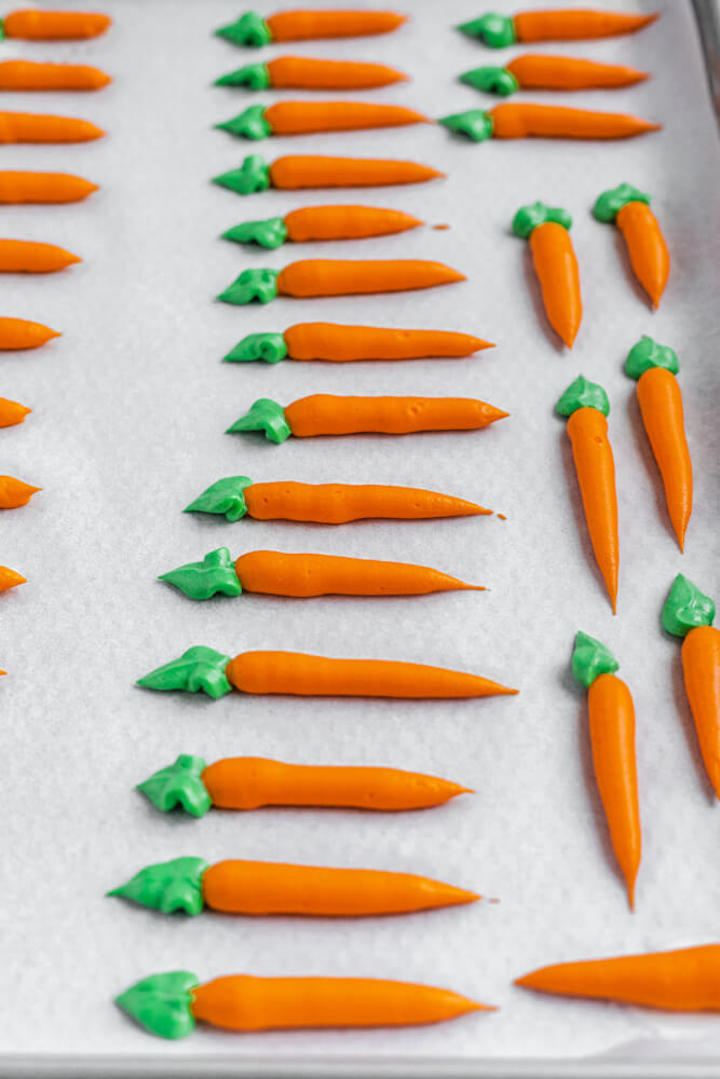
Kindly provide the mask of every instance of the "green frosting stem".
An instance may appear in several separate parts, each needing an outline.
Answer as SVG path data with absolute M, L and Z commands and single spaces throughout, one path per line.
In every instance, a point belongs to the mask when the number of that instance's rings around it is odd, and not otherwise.
M 519 83 L 513 74 L 504 67 L 496 66 L 484 66 L 465 72 L 459 76 L 459 81 L 483 92 L 494 93 L 499 96 L 506 97 L 511 95 L 519 89 Z
M 173 764 L 156 772 L 136 788 L 148 798 L 155 808 L 163 812 L 169 812 L 179 807 L 192 816 L 198 818 L 203 817 L 213 805 L 208 791 L 202 779 L 202 775 L 207 765 L 202 757 L 187 755 L 179 755 Z
M 217 129 L 225 131 L 235 136 L 257 141 L 265 138 L 272 134 L 272 128 L 265 118 L 265 106 L 257 104 L 250 106 L 241 113 L 228 121 L 213 125 Z
M 278 272 L 270 269 L 251 269 L 242 272 L 231 285 L 217 296 L 218 300 L 235 305 L 246 305 L 256 300 L 264 305 L 277 297 L 278 292 L 277 283 Z
M 618 213 L 627 203 L 637 201 L 650 205 L 650 196 L 632 185 L 624 183 L 617 187 L 603 192 L 596 201 L 593 208 L 593 213 L 596 219 L 604 223 L 613 223 Z
M 648 370 L 655 367 L 664 368 L 677 376 L 679 370 L 679 364 L 676 352 L 668 346 L 661 345 L 649 336 L 644 335 L 629 352 L 625 364 L 625 372 L 632 378 L 637 380 Z
M 477 142 L 491 139 L 493 132 L 493 122 L 490 113 L 480 109 L 473 109 L 441 118 L 437 122 L 451 131 L 468 136 L 472 140 Z
M 259 47 L 269 44 L 273 40 L 271 30 L 263 18 L 257 13 L 251 11 L 242 15 L 234 22 L 221 27 L 215 31 L 216 35 L 221 37 L 236 45 L 242 46 Z
M 247 413 L 238 419 L 227 429 L 226 433 L 235 433 L 255 431 L 263 431 L 269 441 L 280 444 L 287 440 L 293 433 L 285 417 L 285 412 L 281 405 L 271 399 L 262 398 L 255 401 Z
M 286 358 L 288 354 L 287 346 L 283 335 L 278 333 L 255 333 L 245 337 L 223 358 L 225 362 L 242 362 L 261 361 L 271 364 L 275 364 Z
M 608 648 L 598 640 L 580 631 L 576 635 L 571 663 L 573 676 L 587 690 L 601 674 L 607 674 L 615 672 L 619 668 L 619 664 Z
M 114 999 L 117 1005 L 151 1033 L 172 1040 L 183 1038 L 191 1033 L 196 1025 L 192 1010 L 193 997 L 191 991 L 200 984 L 199 979 L 194 973 L 186 971 L 174 971 L 166 973 L 153 975 L 139 981 Z
M 606 392 L 602 386 L 591 382 L 580 375 L 571 384 L 562 395 L 556 405 L 556 410 L 560 415 L 568 417 L 581 408 L 588 407 L 594 408 L 601 412 L 607 417 L 610 410 L 609 400 Z
M 242 590 L 229 549 L 224 546 L 208 553 L 201 562 L 190 562 L 159 576 L 159 580 L 165 581 L 176 587 L 188 597 L 198 600 L 205 600 L 219 593 L 230 596 L 239 596 Z
M 215 80 L 214 85 L 234 87 L 239 86 L 247 86 L 252 90 L 265 90 L 271 86 L 271 79 L 268 67 L 265 63 L 259 62 L 243 66 Z
M 180 657 L 152 671 L 138 680 L 137 684 L 141 687 L 159 691 L 172 691 L 177 690 L 193 693 L 202 691 L 215 700 L 233 691 L 226 674 L 226 670 L 231 658 L 206 646 L 193 646 Z
M 2 19 L 0 19 L 0 41 L 5 40 L 4 24 Z
M 459 25 L 457 29 L 466 35 L 471 37 L 480 38 L 487 47 L 500 48 L 515 44 L 517 39 L 514 24 L 512 17 L 492 12 Z
M 283 217 L 274 217 L 268 219 L 244 222 L 222 233 L 222 238 L 239 243 L 254 243 L 269 249 L 276 249 L 286 242 L 288 234 Z
M 684 574 L 677 574 L 662 610 L 662 625 L 666 632 L 674 636 L 685 637 L 692 629 L 711 625 L 715 615 L 715 602 L 702 592 Z
M 107 896 L 123 898 L 166 914 L 182 911 L 191 916 L 200 914 L 204 906 L 202 887 L 203 876 L 209 866 L 203 859 L 195 857 L 181 857 L 167 862 L 151 865 L 141 870 L 126 883 L 108 892 Z
M 244 496 L 245 489 L 252 485 L 252 480 L 246 476 L 234 476 L 224 478 L 216 482 L 206 489 L 201 495 L 185 508 L 184 512 L 199 512 L 223 515 L 231 522 L 237 521 L 247 514 L 247 508 Z
M 246 156 L 240 168 L 230 170 L 213 178 L 212 182 L 243 196 L 264 191 L 271 187 L 270 172 L 269 167 L 260 154 Z
M 558 224 L 569 231 L 572 226 L 572 217 L 568 211 L 559 207 L 551 207 L 538 200 L 537 202 L 521 207 L 514 216 L 512 223 L 512 230 L 519 238 L 528 239 L 534 229 L 539 226 L 548 222 Z

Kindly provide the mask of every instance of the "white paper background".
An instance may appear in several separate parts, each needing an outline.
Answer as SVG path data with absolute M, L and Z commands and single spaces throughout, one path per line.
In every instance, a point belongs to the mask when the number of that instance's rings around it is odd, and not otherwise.
M 59 243 L 84 256 L 83 264 L 61 275 L 2 281 L 2 314 L 38 319 L 64 332 L 42 351 L 0 357 L 0 393 L 35 409 L 23 427 L 1 431 L 2 469 L 45 488 L 25 510 L 2 514 L 0 561 L 24 572 L 30 583 L 1 599 L 2 785 L 2 1052 L 269 1056 L 319 1054 L 478 1058 L 626 1052 L 622 1043 L 676 1037 L 720 1056 L 720 1030 L 714 1017 L 676 1018 L 602 1005 L 545 999 L 511 988 L 511 978 L 547 962 L 717 940 L 720 819 L 702 771 L 679 676 L 679 648 L 659 633 L 658 612 L 673 575 L 681 569 L 718 597 L 718 149 L 688 3 L 661 3 L 662 21 L 638 36 L 546 50 L 630 63 L 653 71 L 653 81 L 628 91 L 575 95 L 571 104 L 635 112 L 666 123 L 662 134 L 615 145 L 518 141 L 471 145 L 434 126 L 245 143 L 210 128 L 265 96 L 210 87 L 213 77 L 260 56 L 209 36 L 238 13 L 232 1 L 105 0 L 116 24 L 105 39 L 56 47 L 3 42 L 2 56 L 69 59 L 103 65 L 117 81 L 100 95 L 4 95 L 3 107 L 82 115 L 108 127 L 108 139 L 72 147 L 2 147 L 1 167 L 70 170 L 102 184 L 100 193 L 73 207 L 2 208 L 2 235 Z M 202 979 L 230 972 L 380 976 L 447 985 L 503 1010 L 421 1030 L 233 1036 L 205 1029 L 181 1045 L 150 1039 L 112 1007 L 111 997 L 147 973 L 178 968 L 194 969 Z M 502 902 L 402 918 L 350 921 L 162 917 L 102 896 L 142 865 L 180 855 L 258 858 L 408 870 L 474 888 Z M 472 785 L 478 793 L 431 812 L 395 816 L 268 810 L 245 815 L 213 813 L 200 822 L 157 815 L 132 786 L 181 752 L 218 758 L 247 753 L 313 763 L 375 763 L 431 772 Z M 516 699 L 431 703 L 229 698 L 219 701 L 141 692 L 133 680 L 195 642 L 230 652 L 269 648 L 408 659 L 471 670 L 522 688 Z M 403 600 L 284 600 L 252 597 L 194 605 L 153 577 L 224 542 L 235 555 L 261 546 L 423 562 L 489 586 L 493 591 Z M 261 479 L 409 483 L 474 498 L 509 517 L 322 527 L 199 519 L 179 511 L 211 481 L 240 472 Z M 584 703 L 567 670 L 573 635 L 581 626 L 617 653 L 635 699 L 645 848 L 633 917 L 610 855 L 589 766 Z M 286 402 L 312 392 L 475 395 L 511 410 L 512 418 L 482 433 L 292 441 L 280 448 L 222 430 L 261 394 Z M 407 69 L 414 82 L 357 96 L 409 104 L 436 116 L 494 102 L 452 81 L 464 69 L 506 60 L 451 29 L 483 8 L 469 0 L 409 4 L 414 20 L 394 36 L 266 50 L 385 61 Z M 465 330 L 498 342 L 498 348 L 464 361 L 333 365 L 220 365 L 219 358 L 244 334 L 312 320 Z M 620 501 L 622 561 L 618 618 L 613 619 L 588 550 L 563 424 L 552 415 L 554 401 L 579 370 L 608 388 Z M 417 294 L 309 301 L 279 299 L 267 308 L 230 308 L 211 300 L 242 269 L 317 256 L 439 259 L 467 273 L 467 283 Z M 646 332 L 677 347 L 696 477 L 696 505 L 684 558 L 677 551 L 623 361 L 629 347 Z M 446 182 L 352 192 L 272 192 L 241 199 L 207 181 L 258 150 L 269 159 L 289 151 L 412 158 L 446 169 Z M 539 198 L 572 210 L 586 314 L 573 355 L 561 352 L 546 330 L 524 245 L 507 232 L 516 207 Z M 217 234 L 238 221 L 281 214 L 301 205 L 351 201 L 401 208 L 450 230 L 264 252 L 220 242 Z M 650 190 L 672 252 L 673 273 L 661 310 L 653 316 L 627 273 L 619 237 L 588 212 L 598 192 L 625 179 Z

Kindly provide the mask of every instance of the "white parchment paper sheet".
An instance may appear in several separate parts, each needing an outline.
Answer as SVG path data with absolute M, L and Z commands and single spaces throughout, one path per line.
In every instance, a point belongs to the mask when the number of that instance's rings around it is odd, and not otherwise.
M 647 67 L 654 79 L 629 91 L 574 95 L 571 104 L 637 113 L 664 122 L 663 133 L 626 143 L 464 142 L 434 126 L 245 143 L 210 128 L 265 96 L 211 88 L 212 78 L 261 55 L 232 47 L 209 32 L 238 13 L 232 0 L 105 0 L 116 24 L 105 38 L 79 45 L 1 44 L 2 56 L 72 60 L 105 66 L 116 82 L 100 95 L 3 95 L 2 107 L 82 115 L 108 128 L 108 139 L 71 147 L 0 147 L 1 167 L 70 170 L 103 185 L 89 201 L 69 207 L 2 208 L 2 235 L 61 243 L 85 262 L 60 276 L 2 279 L 2 313 L 45 321 L 64 335 L 41 351 L 0 356 L 0 392 L 35 409 L 22 427 L 1 432 L 2 469 L 45 488 L 24 511 L 2 514 L 0 561 L 24 572 L 30 582 L 0 600 L 2 687 L 2 1051 L 42 1053 L 348 1055 L 487 1057 L 622 1053 L 624 1042 L 679 1038 L 720 1054 L 719 1021 L 536 997 L 511 987 L 512 978 L 542 963 L 718 940 L 720 820 L 701 767 L 679 676 L 679 647 L 659 632 L 658 613 L 672 578 L 681 569 L 718 597 L 718 151 L 689 4 L 660 2 L 660 23 L 635 37 L 544 49 Z M 204 979 L 230 972 L 380 976 L 447 985 L 502 1010 L 423 1030 L 273 1034 L 239 1037 L 203 1029 L 184 1045 L 149 1038 L 112 1007 L 112 996 L 145 974 L 181 967 Z M 477 889 L 501 902 L 401 918 L 346 921 L 161 917 L 103 896 L 143 865 L 182 855 L 260 858 L 413 871 Z M 181 820 L 157 814 L 132 787 L 182 751 L 213 759 L 245 753 L 313 763 L 375 763 L 431 772 L 469 784 L 478 793 L 416 816 L 270 810 Z M 197 642 L 229 652 L 263 647 L 422 661 L 479 672 L 522 689 L 518 699 L 431 703 L 188 697 L 142 692 L 133 680 Z M 492 591 L 405 600 L 287 600 L 253 597 L 194 604 L 153 578 L 221 544 L 236 554 L 263 547 L 423 562 L 488 586 Z M 179 510 L 215 478 L 240 473 L 259 479 L 409 483 L 477 499 L 509 517 L 321 527 L 198 519 Z M 584 701 L 567 668 L 576 629 L 601 637 L 616 653 L 636 701 L 645 852 L 632 916 L 610 853 L 589 767 Z M 258 395 L 289 401 L 314 392 L 476 395 L 510 410 L 513 417 L 482 433 L 292 441 L 281 447 L 221 433 Z M 452 30 L 483 7 L 469 0 L 409 3 L 412 23 L 389 37 L 270 48 L 264 54 L 378 59 L 406 69 L 414 81 L 357 97 L 419 106 L 431 116 L 496 103 L 453 81 L 459 72 L 513 55 L 488 51 Z M 313 320 L 465 330 L 498 342 L 497 349 L 464 361 L 346 365 L 220 365 L 220 357 L 244 334 Z M 309 301 L 279 299 L 266 308 L 230 308 L 211 300 L 242 269 L 316 256 L 438 259 L 468 274 L 464 284 L 417 294 Z M 563 423 L 553 416 L 554 401 L 579 371 L 605 385 L 612 401 L 610 430 L 618 467 L 622 560 L 618 618 L 613 618 L 588 549 Z M 696 477 L 696 503 L 684 558 L 675 546 L 623 358 L 643 332 L 677 347 Z M 412 158 L 446 169 L 447 180 L 407 188 L 236 196 L 207 182 L 251 153 L 312 152 Z M 571 356 L 547 333 L 525 245 L 508 233 L 516 207 L 539 198 L 571 209 L 584 293 L 585 320 Z M 448 228 L 354 243 L 246 250 L 216 239 L 229 225 L 306 205 L 353 202 L 404 209 Z M 671 249 L 674 269 L 660 312 L 652 314 L 630 278 L 618 235 L 589 215 L 597 193 L 625 179 L 651 191 Z

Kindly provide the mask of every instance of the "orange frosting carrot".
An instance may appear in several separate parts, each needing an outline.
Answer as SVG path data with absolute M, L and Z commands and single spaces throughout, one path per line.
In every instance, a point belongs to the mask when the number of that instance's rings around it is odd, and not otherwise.
M 111 80 L 104 72 L 94 67 L 82 65 L 35 62 L 24 60 L 0 62 L 0 90 L 10 91 L 57 90 L 98 90 L 107 85 Z
M 403 519 L 422 519 L 458 516 L 489 515 L 492 511 L 465 500 L 431 491 L 394 486 L 372 485 L 324 484 L 315 485 L 292 482 L 254 483 L 244 491 L 248 514 L 255 519 L 264 520 L 280 519 L 335 524 L 370 518 Z
M 569 349 L 573 346 L 582 318 L 582 305 L 578 265 L 569 232 L 573 221 L 565 209 L 545 206 L 541 201 L 521 208 L 514 217 L 512 227 L 515 234 L 529 240 L 534 267 L 541 287 L 544 305 L 550 324 Z
M 666 243 L 658 222 L 649 205 L 640 200 L 627 202 L 618 212 L 615 221 L 624 238 L 634 274 L 652 301 L 653 306 L 657 308 L 667 283 L 670 269 L 670 258 Z
M 360 10 L 293 10 L 281 12 L 265 18 L 274 42 L 314 39 L 350 37 L 380 34 L 394 31 L 406 21 L 406 16 L 386 11 Z
M 37 348 L 43 345 L 53 338 L 61 335 L 57 332 L 44 325 L 30 321 L 14 318 L 0 317 L 0 350 L 21 350 Z
M 32 410 L 19 403 L 8 399 L 0 398 L 0 428 L 8 427 L 20 424 Z
M 514 58 L 505 65 L 505 69 L 513 75 L 520 87 L 527 89 L 547 89 L 568 91 L 597 88 L 612 88 L 630 86 L 649 78 L 646 73 L 628 66 L 602 63 L 584 59 L 528 53 Z
M 82 261 L 79 257 L 59 247 L 53 245 L 28 241 L 0 239 L 0 272 L 50 273 L 59 271 L 71 265 Z
M 23 583 L 26 583 L 26 579 L 15 571 L 7 567 L 0 566 L 0 593 L 7 591 Z
M 658 18 L 658 14 L 638 15 L 618 12 L 589 10 L 566 7 L 556 10 L 535 10 L 516 13 L 513 17 L 513 21 L 517 40 L 521 42 L 532 42 L 552 40 L 566 40 L 595 39 L 633 33 L 652 23 Z
M 62 116 L 0 111 L 0 144 L 25 143 L 72 143 L 90 141 L 101 137 L 106 133 L 89 121 Z
M 279 272 L 277 279 L 278 293 L 300 297 L 377 293 L 420 289 L 466 280 L 464 275 L 441 263 L 419 260 L 335 260 L 309 259 L 291 263 Z
M 720 745 L 720 630 L 712 625 L 700 625 L 688 632 L 683 642 L 681 654 L 685 688 L 707 772 L 716 794 L 720 799 L 720 755 L 718 749 Z
M 375 397 L 339 397 L 327 394 L 317 394 L 300 399 L 284 408 L 284 415 L 293 435 L 297 437 L 308 437 L 369 432 L 400 434 L 426 431 L 482 429 L 508 414 L 481 401 L 465 398 Z
M 383 64 L 352 61 L 334 61 L 293 56 L 285 56 L 269 60 L 266 65 L 270 78 L 270 84 L 274 88 L 333 89 L 361 89 L 378 87 L 407 80 L 407 76 L 394 68 Z
M 289 327 L 283 335 L 288 349 L 288 358 L 294 360 L 322 360 L 334 362 L 349 362 L 357 360 L 401 360 L 430 357 L 464 357 L 493 345 L 468 334 L 447 331 L 427 330 L 413 330 L 340 325 L 325 323 L 301 323 Z
M 301 208 L 290 212 L 283 219 L 289 240 L 296 242 L 330 240 L 339 238 L 346 239 L 392 234 L 416 227 L 424 223 L 418 219 L 401 211 L 354 205 L 333 205 Z
M 10 13 L 2 19 L 2 31 L 6 37 L 33 40 L 77 40 L 95 37 L 105 32 L 111 24 L 111 17 L 101 14 L 78 12 L 42 11 L 34 9 L 24 9 Z
M 28 503 L 33 494 L 43 489 L 25 483 L 11 476 L 0 476 L 0 509 L 5 510 L 18 508 Z
M 629 115 L 593 111 L 553 105 L 510 103 L 495 106 L 487 112 L 492 121 L 492 136 L 499 138 L 514 138 L 529 137 L 590 139 L 595 140 L 627 138 L 658 130 L 663 126 Z
M 82 200 L 98 189 L 97 185 L 76 176 L 60 173 L 5 171 L 0 171 L 0 204 L 38 203 L 42 204 L 69 203 Z
M 406 125 L 429 121 L 426 116 L 414 110 L 401 106 L 369 104 L 345 101 L 315 102 L 277 102 L 264 110 L 264 117 L 276 136 L 308 133 L 353 130 Z
M 424 182 L 446 175 L 428 166 L 409 161 L 293 155 L 277 158 L 269 167 L 270 180 L 274 187 L 284 189 L 300 189 L 304 188 L 378 186 Z

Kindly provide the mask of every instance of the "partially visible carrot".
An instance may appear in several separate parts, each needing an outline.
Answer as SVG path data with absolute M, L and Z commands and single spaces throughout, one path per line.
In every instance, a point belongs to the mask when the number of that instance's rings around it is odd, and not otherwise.
M 244 159 L 242 166 L 215 177 L 213 182 L 243 195 L 263 191 L 271 186 L 281 189 L 294 189 L 382 186 L 424 182 L 445 176 L 445 174 L 428 166 L 409 161 L 378 159 L 347 158 L 311 155 L 289 155 L 277 158 L 269 167 L 260 155 L 250 155 Z
M 79 40 L 99 36 L 107 30 L 112 21 L 110 17 L 102 14 L 79 12 L 45 11 L 33 9 L 24 9 L 10 13 L 0 21 L 0 36 L 30 40 Z
M 0 204 L 21 204 L 28 203 L 51 204 L 69 203 L 79 201 L 98 190 L 98 186 L 79 177 L 61 173 L 4 171 L 0 171 Z
M 23 583 L 26 583 L 26 579 L 22 575 L 7 567 L 0 566 L 0 593 L 7 591 Z
M 228 121 L 219 123 L 215 127 L 236 136 L 256 140 L 272 135 L 280 136 L 369 129 L 400 126 L 428 122 L 428 116 L 406 107 L 386 104 L 371 104 L 347 101 L 282 101 L 269 106 L 251 105 L 240 114 Z
M 0 62 L 0 91 L 22 91 L 73 90 L 91 91 L 101 89 L 111 81 L 110 77 L 98 68 L 84 65 L 62 64 L 18 60 Z
M 572 223 L 571 215 L 563 208 L 553 208 L 539 202 L 518 209 L 512 223 L 512 228 L 515 234 L 529 241 L 534 265 L 541 287 L 544 304 L 549 322 L 568 348 L 572 348 L 582 319 L 582 305 L 578 264 L 569 233 Z
M 565 40 L 596 39 L 633 33 L 649 25 L 658 18 L 658 14 L 639 15 L 609 11 L 598 11 L 581 8 L 564 7 L 560 9 L 524 11 L 508 16 L 490 13 L 460 25 L 458 29 L 469 36 L 481 38 L 486 45 L 496 48 L 505 47 L 520 42 L 560 41 Z
M 27 504 L 34 493 L 43 489 L 25 483 L 20 480 L 10 476 L 0 476 L 0 510 L 8 510 L 18 508 Z
M 269 88 L 316 89 L 363 89 L 379 87 L 407 80 L 408 76 L 394 68 L 383 64 L 353 61 L 335 61 L 294 56 L 283 56 L 265 62 L 247 65 L 215 80 L 217 86 L 247 86 L 255 91 Z
M 0 428 L 8 427 L 20 424 L 32 410 L 17 402 L 4 398 L 0 398 Z
M 77 143 L 96 139 L 104 136 L 105 132 L 89 121 L 62 116 L 0 111 L 0 144 L 28 143 L 33 144 L 56 143 Z
M 264 19 L 254 12 L 247 12 L 234 22 L 217 29 L 216 34 L 237 45 L 258 47 L 273 42 L 278 42 L 363 36 L 387 33 L 395 30 L 406 21 L 406 17 L 393 12 L 370 10 L 292 10 L 279 12 Z
M 460 76 L 460 81 L 484 92 L 493 92 L 500 96 L 508 96 L 520 89 L 536 89 L 566 91 L 630 86 L 649 78 L 646 73 L 630 67 L 556 55 L 534 54 L 527 53 L 514 58 L 503 67 L 484 66 L 468 71 Z
M 45 344 L 50 340 L 61 335 L 48 327 L 38 323 L 21 319 L 0 317 L 0 350 L 24 350 L 37 348 Z
M 0 272 L 52 273 L 62 270 L 72 264 L 82 262 L 79 257 L 55 245 L 28 241 L 0 239 Z
M 650 196 L 629 184 L 621 184 L 617 188 L 606 191 L 597 198 L 593 212 L 596 219 L 605 223 L 615 223 L 623 235 L 633 272 L 653 304 L 657 308 L 668 281 L 670 269 L 670 255 L 658 221 L 650 208 Z
M 661 129 L 661 125 L 630 115 L 572 108 L 563 106 L 526 103 L 504 103 L 487 110 L 473 109 L 441 118 L 438 122 L 452 131 L 466 135 L 474 141 L 484 141 L 491 138 L 509 139 L 530 137 L 604 140 L 625 139 Z

